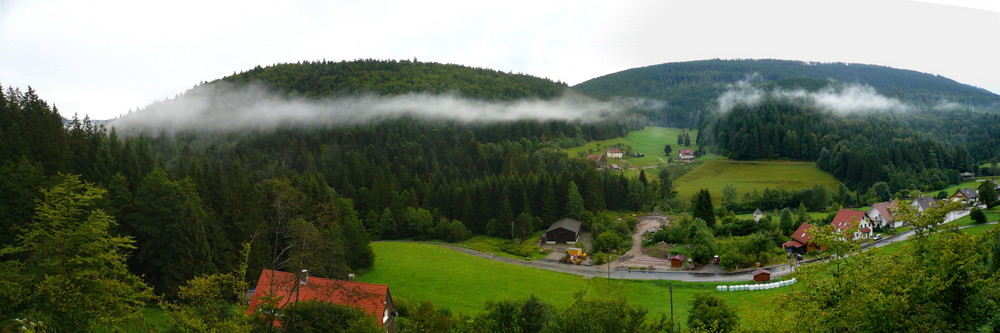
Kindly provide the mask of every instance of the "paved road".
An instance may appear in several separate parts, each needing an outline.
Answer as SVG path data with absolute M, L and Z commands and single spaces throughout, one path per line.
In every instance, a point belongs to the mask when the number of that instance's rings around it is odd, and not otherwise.
M 730 272 L 663 271 L 642 271 L 610 268 L 606 265 L 593 266 L 564 264 L 552 259 L 542 259 L 529 261 L 500 256 L 448 244 L 436 243 L 437 245 L 450 248 L 463 253 L 502 262 L 553 271 L 579 275 L 585 278 L 602 277 L 616 279 L 651 280 L 668 280 L 706 282 L 735 282 L 752 280 L 751 273 L 754 268 Z M 879 241 L 862 245 L 862 251 L 872 247 L 880 247 L 907 240 L 914 234 L 912 230 L 885 238 Z M 763 267 L 772 272 L 772 279 L 791 272 L 787 264 Z M 801 261 L 800 264 L 818 261 L 819 259 Z M 962 226 L 958 229 L 973 227 L 978 225 Z M 994 225 L 998 222 L 990 222 L 985 225 Z

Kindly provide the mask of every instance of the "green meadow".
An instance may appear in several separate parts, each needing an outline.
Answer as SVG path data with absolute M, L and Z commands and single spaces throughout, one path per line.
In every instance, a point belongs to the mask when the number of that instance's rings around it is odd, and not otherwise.
M 714 159 L 706 161 L 674 182 L 675 189 L 681 198 L 688 199 L 701 189 L 708 189 L 715 203 L 721 203 L 723 189 L 728 185 L 733 185 L 741 195 L 755 191 L 763 192 L 765 188 L 794 190 L 812 187 L 817 184 L 825 185 L 829 191 L 835 191 L 840 182 L 830 174 L 817 168 L 813 162 L 755 161 L 737 161 L 725 159 Z
M 644 153 L 645 157 L 628 157 L 621 159 L 634 167 L 658 166 L 666 163 L 666 157 L 663 152 L 665 145 L 669 144 L 672 148 L 671 156 L 675 161 L 679 150 L 685 148 L 694 149 L 694 141 L 697 135 L 697 130 L 689 130 L 677 128 L 669 128 L 653 126 L 647 126 L 642 130 L 630 132 L 624 137 L 589 142 L 583 146 L 569 148 L 564 150 L 571 157 L 589 154 L 603 154 L 607 148 L 619 144 L 631 146 L 634 153 Z M 684 131 L 688 132 L 692 141 L 692 147 L 684 147 L 677 145 L 677 136 Z M 620 160 L 611 159 L 609 163 L 616 163 Z
M 586 279 L 579 276 L 499 262 L 466 254 L 444 247 L 427 244 L 400 242 L 375 242 L 371 244 L 377 256 L 374 268 L 358 277 L 361 282 L 388 284 L 393 296 L 418 301 L 428 301 L 454 312 L 474 315 L 482 311 L 487 301 L 503 299 L 521 299 L 533 294 L 561 309 L 571 305 L 575 292 L 586 291 L 590 295 L 621 295 L 626 297 L 630 303 L 642 305 L 648 309 L 652 318 L 670 315 L 670 303 L 669 286 L 673 285 L 675 317 L 683 328 L 694 293 L 710 292 L 722 297 L 732 306 L 737 308 L 751 304 L 762 299 L 789 290 L 784 288 L 762 291 L 730 292 L 717 292 L 715 288 L 721 283 L 707 283 L 668 281 L 637 281 L 609 280 L 601 278 Z

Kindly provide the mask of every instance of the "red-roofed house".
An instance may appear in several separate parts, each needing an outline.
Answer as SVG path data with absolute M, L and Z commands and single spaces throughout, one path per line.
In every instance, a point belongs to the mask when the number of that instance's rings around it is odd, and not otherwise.
M 868 238 L 872 236 L 872 226 L 870 217 L 864 211 L 860 211 L 845 209 L 841 209 L 830 224 L 834 225 L 838 230 L 845 231 L 857 226 L 858 230 L 852 235 L 848 235 L 848 237 L 857 238 Z
M 359 308 L 374 318 L 385 331 L 390 333 L 395 331 L 396 319 L 397 315 L 392 298 L 387 285 L 371 284 L 314 277 L 310 277 L 306 274 L 301 278 L 292 273 L 265 269 L 263 270 L 249 305 L 248 314 L 256 312 L 258 308 L 268 301 L 273 300 L 277 308 L 283 308 L 289 304 L 298 301 L 315 300 L 351 306 Z M 280 323 L 275 319 L 274 326 L 280 328 Z
M 695 157 L 693 151 L 690 149 L 680 149 L 679 152 L 678 157 L 680 161 L 692 161 Z
M 623 156 L 623 152 L 621 149 L 617 148 L 610 148 L 606 150 L 606 155 L 608 158 L 612 158 L 621 159 Z
M 812 242 L 808 230 L 813 227 L 808 223 L 803 223 L 791 235 L 792 240 L 787 242 L 783 243 L 783 247 L 787 251 L 791 252 L 792 251 L 799 253 L 805 253 L 816 249 L 816 244 Z
M 890 210 L 896 203 L 896 201 L 888 201 L 890 202 L 875 203 L 866 213 L 869 217 L 874 225 L 881 227 L 890 226 L 894 228 L 902 227 L 902 221 L 896 221 L 894 216 Z

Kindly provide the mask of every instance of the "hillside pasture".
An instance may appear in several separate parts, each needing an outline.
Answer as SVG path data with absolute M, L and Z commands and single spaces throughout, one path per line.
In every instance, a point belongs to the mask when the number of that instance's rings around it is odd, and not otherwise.
M 674 182 L 675 189 L 681 198 L 688 199 L 701 189 L 708 189 L 715 204 L 721 203 L 723 190 L 728 185 L 732 184 L 737 190 L 742 199 L 743 194 L 755 191 L 763 192 L 766 188 L 775 189 L 795 190 L 813 187 L 816 183 L 825 186 L 830 191 L 835 191 L 840 183 L 832 175 L 817 168 L 814 162 L 760 161 L 737 161 L 725 159 L 714 159 L 706 161 Z
M 487 301 L 505 299 L 523 299 L 533 294 L 558 308 L 565 308 L 572 303 L 574 294 L 580 291 L 587 291 L 589 295 L 621 295 L 626 297 L 630 303 L 642 305 L 650 311 L 648 318 L 658 318 L 663 315 L 669 318 L 670 308 L 669 286 L 673 285 L 675 317 L 684 328 L 692 296 L 699 292 L 710 292 L 724 298 L 731 307 L 748 306 L 761 299 L 782 293 L 788 289 L 777 289 L 762 291 L 730 292 L 716 292 L 715 287 L 720 284 L 744 284 L 740 283 L 709 283 L 666 281 L 629 281 L 598 278 L 587 279 L 575 275 L 504 263 L 470 255 L 444 247 L 427 244 L 400 242 L 375 242 L 371 244 L 377 256 L 374 268 L 358 277 L 360 282 L 387 284 L 394 296 L 416 301 L 429 301 L 440 307 L 459 313 L 474 315 L 484 310 Z
M 644 153 L 645 157 L 627 157 L 620 160 L 616 159 L 609 159 L 609 164 L 619 161 L 626 161 L 631 167 L 646 167 L 666 164 L 666 157 L 663 152 L 664 146 L 668 144 L 672 147 L 671 157 L 675 160 L 680 149 L 694 149 L 694 141 L 697 135 L 697 130 L 648 126 L 642 130 L 630 132 L 624 137 L 589 142 L 583 146 L 569 148 L 564 150 L 570 157 L 584 157 L 588 154 L 603 154 L 607 148 L 619 144 L 631 146 L 633 153 Z M 692 141 L 692 146 L 684 147 L 677 145 L 677 138 L 679 134 L 685 131 L 689 133 Z

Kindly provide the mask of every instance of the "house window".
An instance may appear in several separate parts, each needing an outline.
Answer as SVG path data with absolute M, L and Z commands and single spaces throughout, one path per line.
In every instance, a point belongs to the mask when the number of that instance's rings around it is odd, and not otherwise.
M 387 307 L 384 312 L 383 319 L 383 323 L 386 323 L 389 318 L 390 311 Z

